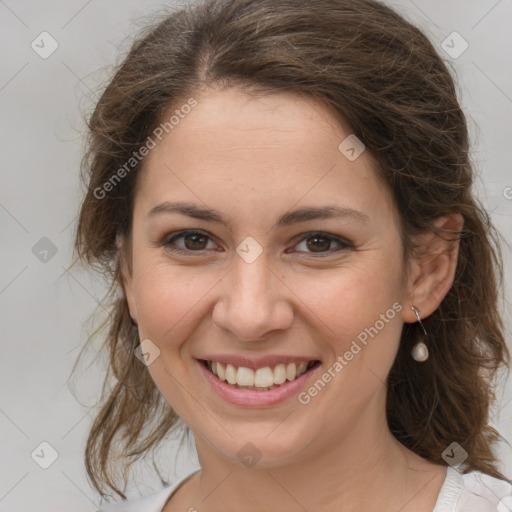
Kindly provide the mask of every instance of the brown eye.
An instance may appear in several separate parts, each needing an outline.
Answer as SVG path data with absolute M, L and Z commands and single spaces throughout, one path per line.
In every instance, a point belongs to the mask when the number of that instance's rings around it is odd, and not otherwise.
M 326 237 L 319 236 L 315 236 L 307 238 L 308 242 L 307 241 L 307 246 L 311 251 L 315 252 L 328 250 L 331 244 L 331 240 Z
M 208 237 L 202 234 L 188 234 L 184 236 L 184 242 L 187 249 L 194 250 L 201 250 L 206 248 L 206 243 Z
M 207 249 L 207 244 L 210 239 L 208 235 L 198 231 L 185 231 L 179 233 L 166 241 L 163 244 L 166 248 L 173 251 L 186 253 L 187 252 L 199 252 Z M 182 240 L 183 244 L 179 245 L 175 244 L 177 240 Z
M 317 253 L 318 254 L 326 253 L 330 254 L 352 247 L 349 243 L 340 238 L 321 232 L 316 233 L 310 233 L 302 239 L 296 247 L 303 243 L 304 243 L 306 250 L 297 252 L 305 252 L 311 254 Z M 333 243 L 338 244 L 338 250 L 329 250 Z
M 316 254 L 320 256 L 328 255 L 345 250 L 353 246 L 350 243 L 342 239 L 326 233 L 318 232 L 309 233 L 300 240 L 296 247 L 301 244 L 305 244 L 305 250 L 295 251 L 308 254 Z M 212 248 L 208 248 L 208 243 L 212 238 L 205 233 L 198 231 L 191 230 L 179 232 L 161 243 L 168 250 L 179 253 L 188 254 L 199 253 Z M 334 250 L 331 249 L 332 244 L 337 244 L 338 248 Z

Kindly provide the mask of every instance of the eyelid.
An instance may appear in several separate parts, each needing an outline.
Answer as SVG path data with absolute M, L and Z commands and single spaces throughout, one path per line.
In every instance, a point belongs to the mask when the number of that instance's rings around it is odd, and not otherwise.
M 348 249 L 354 248 L 353 244 L 346 239 L 340 236 L 317 230 L 302 233 L 292 239 L 297 241 L 293 244 L 296 245 L 315 236 L 323 237 L 333 242 L 338 244 L 338 249 L 334 251 L 330 250 L 316 253 L 312 252 L 297 251 L 298 254 L 303 255 L 321 257 L 340 253 Z M 215 237 L 206 231 L 197 229 L 191 229 L 187 230 L 183 230 L 171 233 L 170 235 L 165 236 L 159 245 L 164 246 L 168 251 L 189 255 L 194 254 L 203 255 L 209 249 L 202 249 L 197 251 L 182 249 L 175 246 L 171 249 L 169 246 L 171 242 L 187 235 L 198 234 L 204 235 L 213 241 Z
M 196 234 L 204 235 L 213 241 L 214 237 L 206 231 L 201 230 L 197 229 L 191 229 L 187 230 L 183 230 L 171 233 L 170 235 L 164 237 L 162 241 L 159 245 L 161 245 L 172 252 L 175 252 L 183 254 L 192 254 L 196 253 L 202 255 L 208 249 L 204 249 L 196 251 L 188 250 L 177 247 L 169 248 L 170 243 L 175 240 L 183 237 L 187 235 L 191 235 Z
M 312 238 L 316 236 L 327 239 L 334 243 L 338 244 L 338 249 L 334 251 L 331 250 L 317 253 L 313 252 L 309 252 L 297 251 L 301 254 L 312 255 L 326 256 L 332 254 L 336 254 L 350 248 L 353 248 L 353 244 L 344 238 L 336 235 L 321 231 L 310 231 L 298 235 L 298 240 L 294 245 L 298 244 L 309 238 Z

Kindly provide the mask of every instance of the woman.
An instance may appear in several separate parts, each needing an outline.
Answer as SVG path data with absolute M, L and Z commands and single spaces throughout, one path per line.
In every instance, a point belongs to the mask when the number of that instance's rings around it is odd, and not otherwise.
M 122 467 L 125 487 L 130 464 L 151 450 L 182 421 L 193 433 L 201 469 L 148 497 L 111 508 L 152 512 L 240 510 L 425 512 L 512 509 L 512 486 L 499 471 L 493 445 L 500 436 L 488 423 L 497 371 L 510 362 L 497 303 L 501 267 L 497 233 L 472 193 L 467 128 L 450 73 L 424 34 L 392 10 L 373 0 L 210 0 L 172 13 L 137 41 L 99 100 L 90 122 L 90 149 L 84 164 L 88 190 L 81 209 L 76 244 L 80 258 L 110 274 L 113 303 L 105 345 L 115 383 L 105 394 L 86 446 L 86 467 L 94 487 L 101 493 L 110 488 L 126 499 L 115 474 Z

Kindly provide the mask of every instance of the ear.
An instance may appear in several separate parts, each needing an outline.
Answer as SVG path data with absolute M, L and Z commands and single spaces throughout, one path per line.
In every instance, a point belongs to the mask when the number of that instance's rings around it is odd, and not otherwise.
M 463 216 L 457 213 L 450 213 L 437 218 L 432 224 L 442 232 L 438 235 L 431 231 L 422 234 L 416 237 L 416 242 L 419 246 L 415 251 L 408 280 L 402 316 L 404 322 L 412 323 L 417 321 L 416 315 L 411 308 L 412 304 L 419 310 L 422 319 L 427 317 L 436 310 L 452 286 L 458 261 L 459 243 L 460 233 L 464 225 Z
M 130 237 L 126 237 L 119 235 L 116 238 L 116 244 L 118 252 L 118 260 L 121 271 L 123 289 L 128 305 L 131 317 L 134 323 L 138 325 L 137 314 L 137 309 L 134 292 L 132 264 L 131 260 Z

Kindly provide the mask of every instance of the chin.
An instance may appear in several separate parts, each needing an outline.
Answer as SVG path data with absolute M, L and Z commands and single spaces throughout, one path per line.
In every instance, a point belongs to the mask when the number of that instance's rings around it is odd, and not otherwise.
M 220 455 L 245 467 L 272 468 L 300 462 L 308 448 L 318 435 L 309 428 L 301 429 L 295 428 L 290 431 L 290 421 L 286 419 L 281 424 L 267 421 L 257 425 L 253 423 L 236 425 L 231 423 L 227 429 L 229 433 L 224 432 L 220 439 L 217 434 L 200 433 L 200 436 Z M 201 445 L 197 448 L 200 452 Z

